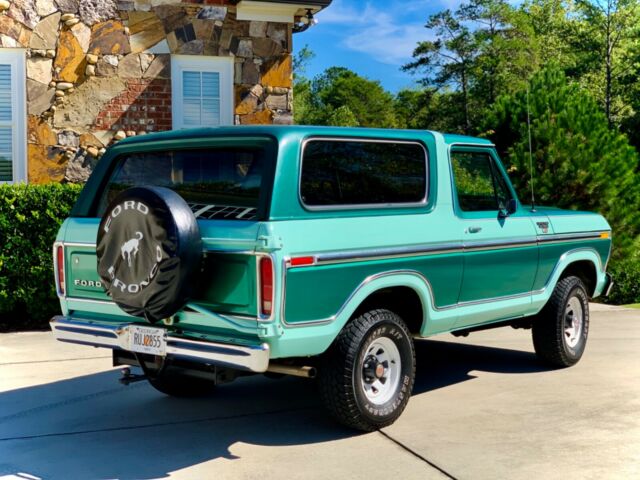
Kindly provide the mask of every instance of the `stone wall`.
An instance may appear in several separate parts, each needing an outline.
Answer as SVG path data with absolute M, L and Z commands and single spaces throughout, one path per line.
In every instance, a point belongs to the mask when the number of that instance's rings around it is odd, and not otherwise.
M 225 0 L 176 1 L 169 0 L 0 0 L 0 46 L 7 48 L 26 48 L 28 175 L 30 182 L 66 181 L 83 182 L 107 146 L 123 137 L 171 129 L 171 87 L 170 54 L 234 56 L 235 124 L 276 123 L 287 124 L 292 122 L 292 93 L 291 26 L 287 24 L 236 20 L 235 8 Z

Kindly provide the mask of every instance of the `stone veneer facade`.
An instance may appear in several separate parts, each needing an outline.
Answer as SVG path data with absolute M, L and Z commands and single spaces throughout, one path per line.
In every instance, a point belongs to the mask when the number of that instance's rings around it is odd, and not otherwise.
M 234 57 L 235 124 L 292 123 L 292 24 L 255 21 L 237 21 L 235 7 L 226 0 L 175 1 L 167 0 L 0 0 L 0 47 L 26 49 L 27 137 L 28 181 L 32 183 L 84 181 L 107 146 L 123 137 L 171 129 L 171 54 Z

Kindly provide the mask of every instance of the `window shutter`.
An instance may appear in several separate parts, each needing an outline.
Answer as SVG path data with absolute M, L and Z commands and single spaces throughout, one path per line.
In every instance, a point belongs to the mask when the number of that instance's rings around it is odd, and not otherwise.
M 12 100 L 12 94 L 11 87 L 12 83 L 11 72 L 11 65 L 7 64 L 0 64 L 0 181 L 13 181 L 13 147 Z
M 174 129 L 206 127 L 214 127 L 234 124 L 234 57 L 201 56 L 185 55 L 171 55 L 172 89 L 172 123 Z
M 221 124 L 220 111 L 220 76 L 218 72 L 209 72 L 187 71 L 182 71 L 183 123 L 184 127 L 213 126 L 217 126 Z

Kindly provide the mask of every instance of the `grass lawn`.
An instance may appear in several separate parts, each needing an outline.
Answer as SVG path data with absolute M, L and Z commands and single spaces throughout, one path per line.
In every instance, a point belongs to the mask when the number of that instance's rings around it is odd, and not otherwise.
M 640 303 L 636 303 L 634 304 L 623 305 L 626 307 L 640 309 Z

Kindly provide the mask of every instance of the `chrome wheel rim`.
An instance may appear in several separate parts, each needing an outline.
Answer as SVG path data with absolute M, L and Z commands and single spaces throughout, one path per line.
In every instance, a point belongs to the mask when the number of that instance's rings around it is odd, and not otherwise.
M 362 365 L 361 386 L 366 397 L 370 402 L 376 405 L 381 405 L 389 401 L 393 396 L 397 390 L 400 381 L 401 363 L 400 353 L 396 345 L 391 339 L 385 337 L 381 337 L 372 341 L 367 348 L 363 357 Z
M 575 348 L 579 342 L 582 334 L 584 321 L 584 312 L 582 304 L 579 298 L 573 295 L 569 300 L 565 309 L 564 326 L 564 333 L 566 345 L 571 348 Z

